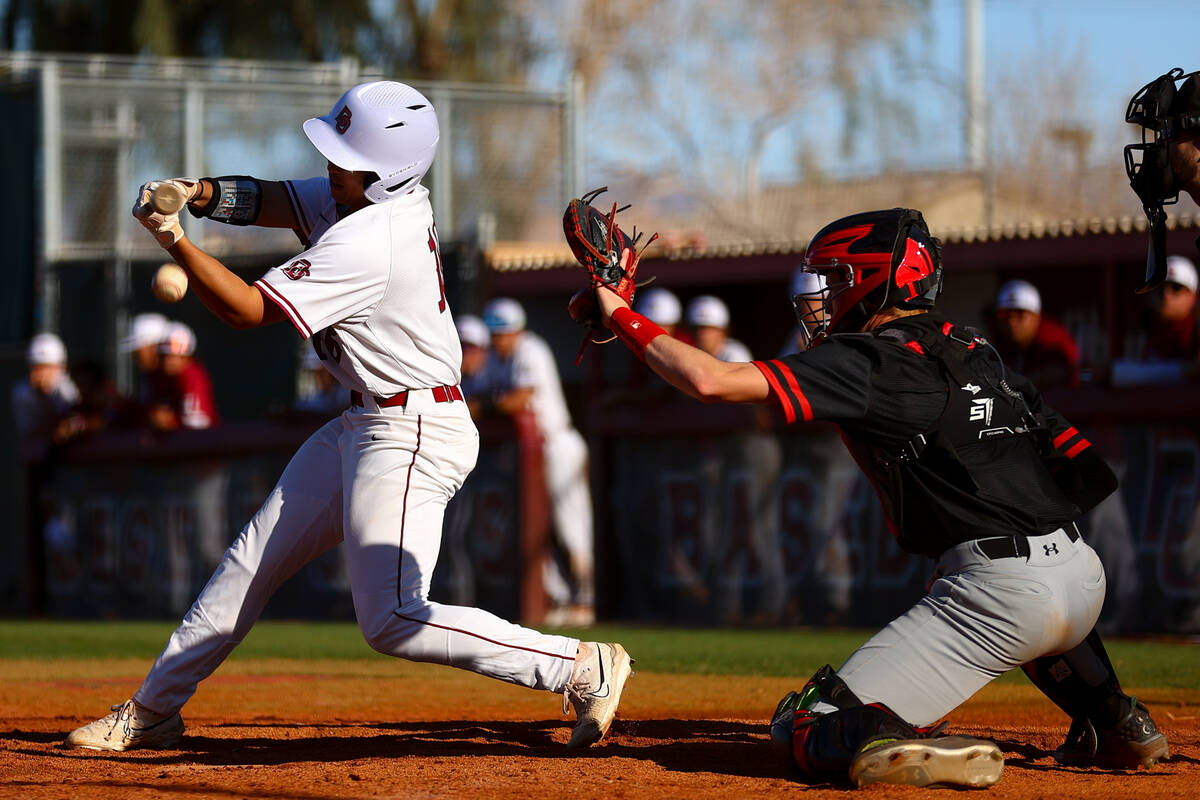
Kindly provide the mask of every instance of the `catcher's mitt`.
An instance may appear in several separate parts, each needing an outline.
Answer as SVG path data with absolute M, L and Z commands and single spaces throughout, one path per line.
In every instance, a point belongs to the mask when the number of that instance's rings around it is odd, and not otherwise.
M 638 244 L 642 236 L 635 228 L 632 236 L 625 233 L 616 222 L 616 215 L 629 207 L 614 204 L 607 214 L 591 204 L 608 187 L 601 187 L 569 202 L 563 218 L 564 235 L 577 260 L 589 272 L 590 282 L 588 289 L 576 294 L 569 305 L 569 313 L 576 322 L 586 325 L 588 329 L 576 360 L 577 364 L 589 342 L 601 343 L 611 341 L 615 336 L 599 341 L 594 335 L 602 328 L 598 307 L 593 298 L 595 288 L 601 285 L 608 286 L 631 305 L 636 288 L 642 284 L 634 282 L 641 256 L 649 245 L 658 238 L 658 233 L 652 234 L 638 250 Z

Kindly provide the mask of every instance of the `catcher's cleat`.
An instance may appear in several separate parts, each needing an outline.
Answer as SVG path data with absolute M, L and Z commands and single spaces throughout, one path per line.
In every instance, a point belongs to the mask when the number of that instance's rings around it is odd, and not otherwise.
M 946 736 L 923 739 L 897 739 L 885 737 L 869 741 L 860 748 L 849 769 L 850 780 L 860 787 L 876 783 L 902 784 L 920 787 L 939 785 L 985 788 L 999 782 L 1003 769 L 1003 757 L 997 745 L 986 740 L 960 736 Z
M 159 749 L 173 746 L 181 739 L 184 729 L 184 724 L 178 711 L 168 715 L 162 715 L 144 708 L 131 699 L 111 707 L 111 713 L 100 719 L 73 731 L 66 740 L 66 746 L 98 750 L 121 751 L 135 749 Z
M 1109 728 L 1098 732 L 1092 723 L 1085 718 L 1073 721 L 1065 742 L 1054 753 L 1055 760 L 1064 765 L 1128 770 L 1151 766 L 1169 757 L 1168 739 L 1156 726 L 1145 706 L 1132 697 L 1129 710 L 1121 721 Z
M 586 747 L 598 741 L 607 733 L 615 718 L 624 684 L 631 674 L 634 661 L 619 643 L 581 642 L 573 673 L 564 691 L 563 710 L 565 714 L 569 703 L 575 708 L 577 720 L 568 747 Z

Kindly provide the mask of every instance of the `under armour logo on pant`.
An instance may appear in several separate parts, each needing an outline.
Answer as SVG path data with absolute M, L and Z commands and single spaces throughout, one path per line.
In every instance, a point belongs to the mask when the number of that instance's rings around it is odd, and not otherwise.
M 1046 556 L 1059 553 L 1056 542 L 1050 544 L 1042 545 Z

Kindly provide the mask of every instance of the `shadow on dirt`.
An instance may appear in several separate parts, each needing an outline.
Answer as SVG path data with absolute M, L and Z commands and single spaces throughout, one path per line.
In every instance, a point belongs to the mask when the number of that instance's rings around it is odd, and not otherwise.
M 625 758 L 651 761 L 668 770 L 760 778 L 790 778 L 790 768 L 776 759 L 768 744 L 765 725 L 730 721 L 700 720 L 618 720 L 603 742 L 583 750 L 565 748 L 571 724 L 569 720 L 478 722 L 474 721 L 304 724 L 279 722 L 237 723 L 203 726 L 205 732 L 227 728 L 231 736 L 186 735 L 174 750 L 137 750 L 125 753 L 68 749 L 61 745 L 62 733 L 9 731 L 3 738 L 38 746 L 8 750 L 46 757 L 151 765 L 259 766 L 407 758 L 510 757 L 557 759 L 592 759 Z

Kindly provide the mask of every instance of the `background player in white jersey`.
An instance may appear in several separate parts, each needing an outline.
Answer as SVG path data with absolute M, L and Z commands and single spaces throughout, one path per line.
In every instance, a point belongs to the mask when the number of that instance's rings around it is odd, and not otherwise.
M 143 186 L 133 213 L 188 273 L 191 287 L 210 310 L 237 329 L 289 320 L 314 346 L 328 368 L 352 393 L 352 407 L 317 431 L 295 455 L 261 508 L 240 534 L 132 698 L 105 717 L 71 733 L 68 745 L 106 750 L 169 746 L 183 734 L 180 708 L 250 630 L 273 591 L 302 566 L 344 540 L 357 621 L 368 643 L 383 654 L 463 668 L 508 682 L 562 694 L 574 704 L 578 719 L 569 744 L 584 747 L 600 739 L 611 724 L 632 660 L 619 644 L 585 643 L 520 627 L 479 609 L 435 604 L 426 598 L 439 550 L 445 505 L 475 464 L 479 438 L 458 388 L 460 347 L 446 299 L 428 191 L 419 182 L 432 161 L 438 140 L 437 116 L 426 98 L 405 84 L 383 81 L 358 85 L 342 96 L 328 115 L 304 122 L 305 134 L 328 161 L 328 177 L 270 183 L 243 176 L 174 180 L 185 191 L 192 212 L 231 224 L 294 228 L 308 250 L 248 285 L 184 236 L 176 215 L 156 212 L 149 204 L 156 181 Z
M 697 347 L 720 361 L 729 362 L 746 362 L 753 359 L 749 349 L 740 341 L 729 336 L 730 316 L 727 305 L 720 299 L 712 295 L 701 295 L 692 299 L 687 305 L 684 314 L 685 321 L 691 327 Z
M 545 585 L 554 605 L 547 617 L 548 624 L 591 624 L 594 620 L 593 510 L 588 479 L 587 447 L 583 438 L 572 425 L 553 354 L 545 340 L 526 329 L 526 316 L 521 304 L 510 298 L 495 298 L 483 309 L 483 319 L 492 335 L 492 348 L 500 364 L 505 367 L 505 390 L 496 400 L 496 407 L 507 414 L 528 409 L 534 415 L 542 441 L 543 463 L 557 536 L 569 562 L 569 581 L 564 579 L 552 562 L 548 562 Z

